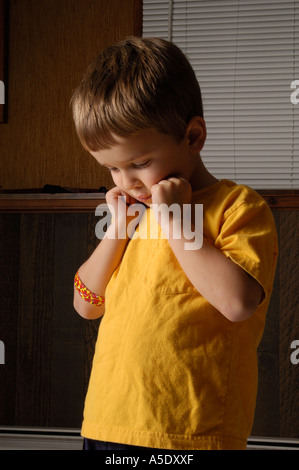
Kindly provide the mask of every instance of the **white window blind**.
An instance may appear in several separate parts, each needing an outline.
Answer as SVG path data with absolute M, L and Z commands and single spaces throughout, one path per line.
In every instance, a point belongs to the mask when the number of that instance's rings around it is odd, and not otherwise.
M 299 104 L 293 104 L 290 97 L 295 90 L 291 88 L 292 81 L 299 80 L 299 1 L 259 0 L 143 0 L 143 35 L 160 37 L 171 40 L 186 53 L 195 71 L 202 90 L 205 117 L 208 133 L 207 141 L 201 155 L 208 169 L 218 178 L 228 178 L 242 184 L 247 184 L 256 189 L 299 189 Z

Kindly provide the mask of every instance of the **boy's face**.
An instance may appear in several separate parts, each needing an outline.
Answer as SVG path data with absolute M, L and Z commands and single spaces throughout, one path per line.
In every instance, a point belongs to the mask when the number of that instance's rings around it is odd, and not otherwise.
M 194 178 L 194 174 L 198 160 L 196 155 L 191 150 L 186 137 L 179 144 L 172 136 L 161 133 L 153 129 L 145 129 L 139 131 L 135 134 L 128 137 L 116 137 L 117 144 L 113 145 L 110 149 L 106 149 L 95 152 L 91 152 L 91 155 L 102 165 L 108 168 L 111 173 L 114 183 L 123 193 L 127 193 L 136 200 L 149 206 L 152 202 L 151 197 L 151 187 L 156 184 L 171 177 L 182 177 L 189 181 Z

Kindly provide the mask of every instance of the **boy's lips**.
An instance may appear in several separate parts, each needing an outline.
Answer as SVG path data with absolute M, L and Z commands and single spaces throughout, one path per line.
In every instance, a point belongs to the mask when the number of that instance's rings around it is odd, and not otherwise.
M 145 201 L 151 198 L 151 195 L 135 195 L 134 198 L 140 201 Z

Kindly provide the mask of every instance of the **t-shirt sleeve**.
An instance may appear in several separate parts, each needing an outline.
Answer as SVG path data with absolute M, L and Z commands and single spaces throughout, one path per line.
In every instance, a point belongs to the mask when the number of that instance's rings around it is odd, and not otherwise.
M 227 209 L 223 215 L 223 219 L 218 236 L 215 241 L 215 246 L 234 262 L 244 269 L 248 274 L 257 280 L 264 290 L 263 300 L 267 299 L 271 293 L 275 270 L 278 252 L 277 234 L 274 219 L 271 211 L 267 204 L 261 197 L 252 202 L 250 198 L 241 202 L 237 202 Z

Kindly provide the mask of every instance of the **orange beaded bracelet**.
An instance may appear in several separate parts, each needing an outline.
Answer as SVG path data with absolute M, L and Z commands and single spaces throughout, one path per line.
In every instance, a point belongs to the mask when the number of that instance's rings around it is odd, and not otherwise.
M 100 306 L 104 304 L 104 297 L 93 293 L 84 285 L 79 276 L 79 273 L 77 272 L 74 279 L 74 283 L 75 287 L 79 293 L 80 296 L 86 301 L 96 306 Z

